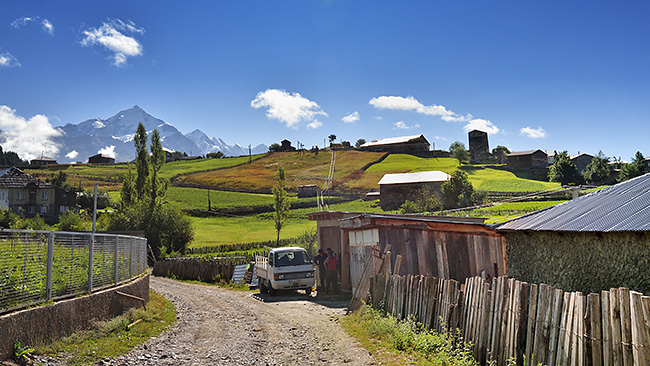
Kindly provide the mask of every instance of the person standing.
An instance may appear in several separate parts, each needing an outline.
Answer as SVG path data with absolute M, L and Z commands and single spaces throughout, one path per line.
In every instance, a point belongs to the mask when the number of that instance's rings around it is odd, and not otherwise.
M 325 266 L 325 260 L 327 259 L 327 255 L 324 253 L 323 249 L 319 249 L 317 254 L 319 255 L 315 256 L 314 261 L 318 266 L 319 283 L 320 285 L 319 290 L 324 290 L 326 281 L 327 270 Z
M 331 249 L 332 248 L 327 248 L 327 258 L 324 263 L 327 270 L 327 277 L 325 291 L 328 294 L 333 287 L 334 292 L 338 294 L 338 278 L 337 263 L 338 259 L 337 258 Z

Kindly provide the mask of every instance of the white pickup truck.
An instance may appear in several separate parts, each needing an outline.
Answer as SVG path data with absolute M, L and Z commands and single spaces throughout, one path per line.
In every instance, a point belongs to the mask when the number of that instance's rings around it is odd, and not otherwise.
M 284 247 L 271 249 L 268 256 L 257 256 L 255 265 L 258 278 L 259 278 L 259 288 L 261 293 L 268 293 L 273 297 L 277 290 L 288 289 L 304 289 L 309 296 L 314 285 L 314 267 L 305 250 L 299 247 Z

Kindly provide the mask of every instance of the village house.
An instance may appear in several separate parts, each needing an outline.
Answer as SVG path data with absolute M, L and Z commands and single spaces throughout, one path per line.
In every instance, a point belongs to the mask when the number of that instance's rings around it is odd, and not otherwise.
M 366 151 L 400 153 L 410 154 L 425 153 L 429 153 L 430 144 L 422 134 L 418 135 L 398 137 L 377 139 L 365 143 L 359 147 L 359 150 Z
M 578 153 L 580 154 L 570 156 L 570 159 L 575 165 L 578 173 L 583 173 L 588 165 L 592 161 L 594 157 L 591 155 L 584 153 Z
M 99 154 L 89 157 L 88 162 L 90 164 L 114 164 L 115 162 L 115 158 L 102 154 Z
M 309 219 L 317 221 L 318 245 L 320 249 L 331 248 L 341 257 L 341 289 L 353 290 L 358 284 L 369 261 L 378 253 L 385 252 L 390 243 L 390 262 L 395 263 L 401 257 L 400 274 L 424 275 L 461 281 L 469 277 L 478 276 L 489 278 L 506 274 L 505 244 L 500 234 L 496 233 L 482 218 L 360 213 L 356 212 L 338 212 L 327 211 L 307 214 Z
M 38 214 L 43 217 L 46 221 L 55 221 L 59 214 L 63 213 L 76 206 L 76 197 L 74 193 L 69 193 L 55 187 L 50 184 L 37 179 L 18 168 L 13 167 L 6 169 L 0 170 L 0 207 L 4 210 L 10 210 L 28 217 L 32 217 Z
M 536 150 L 514 152 L 507 154 L 505 159 L 508 170 L 514 171 L 521 170 L 527 170 L 535 168 L 545 168 L 548 164 L 548 155 L 543 151 L 538 149 Z
M 406 173 L 385 174 L 378 183 L 380 187 L 380 204 L 383 210 L 390 210 L 398 208 L 407 200 L 415 201 L 422 189 L 428 189 L 428 192 L 440 192 L 441 187 L 444 182 L 450 179 L 450 175 L 441 171 L 426 171 L 422 172 Z
M 54 159 L 48 157 L 42 156 L 41 157 L 31 160 L 30 165 L 35 166 L 56 165 L 57 163 L 58 162 Z
M 623 287 L 650 294 L 650 274 L 648 270 L 650 262 L 650 173 L 639 177 L 620 183 L 563 203 L 498 225 L 495 230 L 505 237 L 509 276 L 531 283 L 545 283 L 568 291 L 597 292 L 611 288 Z

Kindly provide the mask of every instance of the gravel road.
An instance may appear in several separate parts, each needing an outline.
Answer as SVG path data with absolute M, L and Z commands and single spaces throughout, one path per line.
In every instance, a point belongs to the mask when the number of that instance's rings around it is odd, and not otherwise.
M 157 277 L 151 277 L 151 288 L 169 299 L 178 308 L 178 320 L 174 327 L 143 345 L 135 348 L 129 353 L 116 359 L 103 361 L 105 365 L 326 365 L 370 365 L 374 364 L 371 356 L 343 331 L 336 319 L 344 313 L 347 302 L 323 300 L 294 292 L 281 293 L 274 298 L 256 293 L 227 290 L 213 286 L 190 284 Z

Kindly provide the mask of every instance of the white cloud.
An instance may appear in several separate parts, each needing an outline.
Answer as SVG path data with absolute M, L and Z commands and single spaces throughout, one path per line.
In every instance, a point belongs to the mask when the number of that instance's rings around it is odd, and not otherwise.
M 65 155 L 66 158 L 71 159 L 76 159 L 79 155 L 79 153 L 75 150 L 73 150 L 71 151 Z
M 381 116 L 375 116 L 374 119 L 379 120 L 383 120 L 383 117 Z
M 48 20 L 47 19 L 43 19 L 41 23 L 44 31 L 49 34 L 52 35 L 54 34 L 54 27 L 52 23 Z
M 36 18 L 24 16 L 26 17 L 19 18 L 13 21 L 11 24 L 14 28 L 18 29 L 23 26 L 27 24 L 29 22 L 35 20 L 35 19 Z
M 21 65 L 19 61 L 12 55 L 8 52 L 3 52 L 5 53 L 0 53 L 0 67 L 20 67 Z
M 439 141 L 448 141 L 448 139 L 444 137 L 438 136 L 434 136 L 435 139 Z
M 323 124 L 319 121 L 315 119 L 314 120 L 306 126 L 311 129 L 316 129 L 322 127 Z
M 489 134 L 495 134 L 499 132 L 499 129 L 493 123 L 488 120 L 482 119 L 472 119 L 464 127 L 465 133 L 474 130 L 479 130 L 485 132 Z
M 62 135 L 61 131 L 53 127 L 49 122 L 47 117 L 43 115 L 36 115 L 29 119 L 16 115 L 15 111 L 4 105 L 0 107 L 0 140 L 0 144 L 5 151 L 15 151 L 21 158 L 29 160 L 36 158 L 42 155 L 54 158 L 57 154 L 60 148 L 50 139 Z
M 96 153 L 100 154 L 114 158 L 115 158 L 115 146 L 113 145 L 109 145 L 111 146 L 107 146 L 97 151 L 99 152 Z
M 14 28 L 18 29 L 30 22 L 40 21 L 43 31 L 51 35 L 55 34 L 54 33 L 54 27 L 52 23 L 47 19 L 43 18 L 42 21 L 39 16 L 33 17 L 27 17 L 27 16 L 14 20 L 11 24 Z
M 546 137 L 546 133 L 544 129 L 540 127 L 539 126 L 536 130 L 530 127 L 525 127 L 520 129 L 520 134 L 526 136 L 530 138 L 544 138 Z
M 394 122 L 395 129 L 406 129 L 419 128 L 420 126 L 420 125 L 416 123 L 416 124 L 412 126 L 408 126 L 407 124 L 402 121 L 400 121 L 395 123 Z
M 118 66 L 122 66 L 126 65 L 127 57 L 138 56 L 142 55 L 143 51 L 142 45 L 133 37 L 126 35 L 121 32 L 144 34 L 144 28 L 139 28 L 131 21 L 124 22 L 118 19 L 105 21 L 99 28 L 88 28 L 82 32 L 84 37 L 80 43 L 85 46 L 101 45 L 113 53 L 113 65 Z
M 287 127 L 293 128 L 297 128 L 300 121 L 315 121 L 315 117 L 318 115 L 328 116 L 317 103 L 303 97 L 298 93 L 289 93 L 285 91 L 276 89 L 268 89 L 259 93 L 256 97 L 250 104 L 254 109 L 268 107 L 266 114 L 269 119 L 276 119 L 286 124 Z
M 411 96 L 405 98 L 398 96 L 382 96 L 373 98 L 369 102 L 369 104 L 377 108 L 384 109 L 414 111 L 420 114 L 436 116 L 440 116 L 442 120 L 449 122 L 468 121 L 472 116 L 460 116 L 440 105 L 435 105 L 427 106 L 422 104 L 418 100 Z
M 345 116 L 341 119 L 344 123 L 353 123 L 359 120 L 360 118 L 360 116 L 358 112 L 356 110 L 355 112 L 349 115 Z

